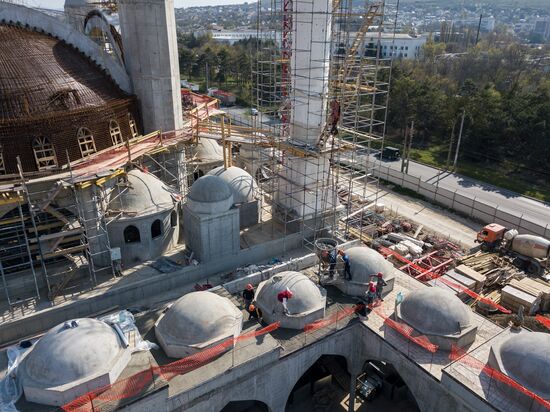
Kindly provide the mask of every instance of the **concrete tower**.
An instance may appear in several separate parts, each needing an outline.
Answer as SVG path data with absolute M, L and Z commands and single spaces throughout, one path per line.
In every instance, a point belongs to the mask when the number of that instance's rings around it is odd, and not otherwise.
M 144 134 L 157 130 L 169 131 L 181 129 L 183 125 L 180 86 L 180 80 L 174 6 L 174 0 L 119 0 L 119 14 L 126 68 L 133 83 L 134 91 L 138 97 L 143 121 Z

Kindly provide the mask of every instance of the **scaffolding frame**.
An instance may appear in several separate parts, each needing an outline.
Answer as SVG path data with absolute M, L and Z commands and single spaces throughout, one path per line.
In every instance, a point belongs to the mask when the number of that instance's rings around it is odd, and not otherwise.
M 369 239 L 363 218 L 371 214 L 368 208 L 378 202 L 380 185 L 375 171 L 381 162 L 374 159 L 375 147 L 383 150 L 392 65 L 390 58 L 381 58 L 381 34 L 387 24 L 395 31 L 395 23 L 386 18 L 387 1 L 367 1 L 360 5 L 349 0 L 327 0 L 325 20 L 331 31 L 326 41 L 330 55 L 323 54 L 309 59 L 311 67 L 317 68 L 331 61 L 325 78 L 308 77 L 309 84 L 321 81 L 329 83 L 324 97 L 325 102 L 335 99 L 340 103 L 341 115 L 338 123 L 339 135 L 330 135 L 330 107 L 326 104 L 325 123 L 321 125 L 317 147 L 301 144 L 298 136 L 290 136 L 292 108 L 304 105 L 307 118 L 303 123 L 315 129 L 320 126 L 309 121 L 318 117 L 309 108 L 311 90 L 299 90 L 303 98 L 296 98 L 298 91 L 292 89 L 292 76 L 305 76 L 291 65 L 292 53 L 311 54 L 313 48 L 320 46 L 313 41 L 306 49 L 297 47 L 295 40 L 296 30 L 293 24 L 306 24 L 313 28 L 313 19 L 319 19 L 319 12 L 313 10 L 313 0 L 260 0 L 258 4 L 257 39 L 269 38 L 267 42 L 258 39 L 256 64 L 253 73 L 254 94 L 258 111 L 262 114 L 281 118 L 281 125 L 272 127 L 273 151 L 267 151 L 264 142 L 254 144 L 252 170 L 270 169 L 270 177 L 261 183 L 262 197 L 267 199 L 262 205 L 262 213 L 270 214 L 272 221 L 285 235 L 298 231 L 302 233 L 303 246 L 314 251 L 316 238 L 329 234 L 343 239 L 352 238 Z M 286 181 L 288 175 L 316 182 L 306 187 L 292 187 Z M 299 204 L 302 210 L 308 209 L 309 213 L 298 214 L 284 205 L 292 202 Z M 309 160 L 296 167 L 287 158 L 296 155 Z M 263 126 L 253 125 L 253 134 L 264 135 Z M 330 168 L 313 166 L 324 157 Z M 306 202 L 306 191 L 314 193 L 315 200 Z M 331 201 L 336 192 L 338 201 Z M 311 5 L 311 12 L 303 11 Z M 314 218 L 303 219 L 305 214 Z M 298 12 L 297 2 L 302 3 Z

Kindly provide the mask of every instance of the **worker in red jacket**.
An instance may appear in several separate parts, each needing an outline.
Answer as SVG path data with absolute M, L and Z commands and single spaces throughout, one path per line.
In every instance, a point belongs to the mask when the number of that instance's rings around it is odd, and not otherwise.
M 387 284 L 384 280 L 383 278 L 383 274 L 380 272 L 377 273 L 376 290 L 376 295 L 379 300 L 380 298 L 380 301 L 383 301 L 382 295 L 383 291 L 383 288 L 388 285 Z
M 279 302 L 281 302 L 282 305 L 284 309 L 284 313 L 286 314 L 288 313 L 287 302 L 287 301 L 293 297 L 293 293 L 287 288 L 286 289 L 278 293 L 277 298 Z
M 243 301 L 243 305 L 245 309 L 247 309 L 254 299 L 255 293 L 253 285 L 249 283 L 246 286 L 242 293 Z
M 341 113 L 341 109 L 340 104 L 336 98 L 335 96 L 330 102 L 330 114 L 329 123 L 331 127 L 330 133 L 334 136 L 338 134 L 338 130 L 337 125 L 340 119 Z

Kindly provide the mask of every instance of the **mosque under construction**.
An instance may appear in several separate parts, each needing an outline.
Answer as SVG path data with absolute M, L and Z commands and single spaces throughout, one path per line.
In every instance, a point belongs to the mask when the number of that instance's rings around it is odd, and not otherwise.
M 550 408 L 550 383 L 543 378 L 550 365 L 550 335 L 515 326 L 503 328 L 466 306 L 462 297 L 475 295 L 475 284 L 453 289 L 424 279 L 444 265 L 427 268 L 413 261 L 403 266 L 391 264 L 395 249 L 371 249 L 372 228 L 360 223 L 380 205 L 377 161 L 369 150 L 383 147 L 392 62 L 380 54 L 380 42 L 371 40 L 391 30 L 397 5 L 375 0 L 259 0 L 257 9 L 259 37 L 252 82 L 259 115 L 252 126 L 237 125 L 215 98 L 181 89 L 175 17 L 173 0 L 66 0 L 63 14 L 0 1 L 0 329 L 1 362 L 0 411 L 46 411 L 254 411 L 333 410 L 337 399 L 340 410 L 459 411 L 542 411 Z M 364 298 L 378 273 L 384 286 L 375 302 L 365 309 Z M 240 294 L 250 284 L 260 319 L 252 317 Z M 335 252 L 348 259 L 348 272 Z

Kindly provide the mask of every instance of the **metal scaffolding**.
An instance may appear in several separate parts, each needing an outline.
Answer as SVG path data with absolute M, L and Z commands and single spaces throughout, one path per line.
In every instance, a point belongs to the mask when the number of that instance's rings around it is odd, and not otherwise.
M 261 0 L 258 4 L 258 32 L 256 67 L 253 73 L 254 93 L 260 115 L 252 126 L 253 145 L 240 155 L 244 164 L 259 180 L 264 195 L 263 211 L 283 233 L 302 232 L 305 247 L 314 249 L 315 238 L 329 234 L 343 238 L 356 237 L 365 239 L 363 217 L 371 213 L 367 210 L 379 200 L 379 186 L 375 171 L 380 163 L 374 156 L 383 146 L 392 60 L 381 58 L 380 42 L 381 34 L 387 25 L 384 12 L 388 5 L 383 1 L 353 2 L 349 0 L 322 1 L 308 0 Z M 334 133 L 331 103 L 334 99 L 338 103 L 340 115 L 335 125 L 338 133 Z M 330 28 L 330 33 L 322 33 L 323 27 Z M 270 140 L 272 145 L 266 149 L 265 140 Z M 269 126 L 264 123 L 265 118 L 271 119 Z

